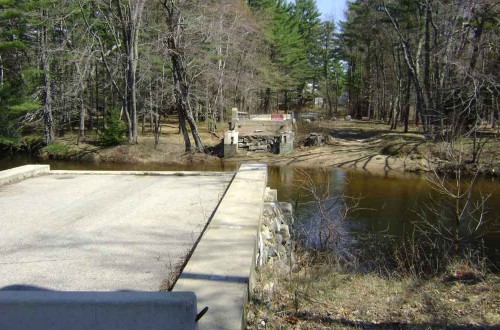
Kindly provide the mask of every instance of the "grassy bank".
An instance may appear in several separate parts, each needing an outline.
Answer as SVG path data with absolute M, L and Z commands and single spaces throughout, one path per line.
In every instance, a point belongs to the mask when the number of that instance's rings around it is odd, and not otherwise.
M 306 255 L 302 255 L 303 261 L 295 272 L 290 273 L 280 272 L 271 267 L 261 269 L 253 298 L 247 306 L 247 329 L 254 329 L 488 329 L 498 329 L 500 325 L 500 276 L 493 274 L 486 274 L 479 280 L 451 280 L 447 274 L 453 274 L 462 269 L 464 265 L 457 265 L 441 276 L 425 279 L 420 279 L 409 276 L 382 276 L 372 273 L 365 274 L 353 271 L 344 271 L 329 263 L 308 264 Z
M 166 120 L 163 124 L 158 144 L 155 145 L 155 139 L 152 131 L 147 126 L 144 132 L 140 133 L 137 144 L 124 142 L 113 146 L 108 146 L 101 143 L 99 135 L 95 130 L 86 132 L 85 138 L 78 138 L 78 133 L 75 129 L 57 137 L 54 144 L 37 149 L 37 156 L 43 159 L 68 160 L 77 161 L 140 164 L 186 164 L 209 163 L 218 161 L 216 146 L 220 143 L 224 126 L 220 124 L 216 133 L 209 133 L 207 124 L 199 123 L 200 134 L 209 151 L 205 154 L 191 154 L 185 152 L 183 137 L 179 134 L 177 120 L 173 118 Z

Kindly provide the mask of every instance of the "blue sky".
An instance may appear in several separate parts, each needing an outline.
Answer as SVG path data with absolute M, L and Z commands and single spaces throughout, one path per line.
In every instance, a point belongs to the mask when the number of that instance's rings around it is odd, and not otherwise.
M 347 0 L 316 0 L 318 9 L 322 14 L 322 19 L 329 19 L 333 17 L 335 21 L 342 20 L 343 18 L 343 13 L 346 8 L 346 4 Z

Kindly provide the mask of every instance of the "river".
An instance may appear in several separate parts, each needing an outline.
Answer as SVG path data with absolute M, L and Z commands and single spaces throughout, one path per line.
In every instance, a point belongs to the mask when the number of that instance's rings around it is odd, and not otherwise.
M 332 196 L 342 193 L 346 196 L 357 200 L 358 204 L 343 226 L 345 233 L 351 240 L 356 241 L 360 234 L 385 235 L 399 240 L 414 233 L 414 223 L 419 220 L 418 214 L 428 206 L 441 202 L 445 208 L 443 199 L 432 190 L 427 180 L 422 175 L 389 173 L 384 176 L 372 174 L 365 171 L 358 171 L 335 168 L 329 169 L 312 168 L 307 170 L 281 166 L 269 166 L 268 186 L 278 190 L 278 200 L 291 202 L 298 207 L 298 223 L 302 224 L 302 231 L 310 230 L 314 223 L 313 219 L 318 216 L 317 208 L 309 202 L 314 199 L 304 191 L 304 178 L 308 178 L 310 182 L 323 193 L 327 192 Z M 0 170 L 31 163 L 50 164 L 52 169 L 79 170 L 171 170 L 216 171 L 235 171 L 238 167 L 238 163 L 224 162 L 188 166 L 182 165 L 91 163 L 64 161 L 42 161 L 24 156 L 0 160 Z M 500 182 L 496 179 L 481 178 L 476 181 L 471 199 L 476 200 L 481 196 L 489 195 L 485 208 L 484 221 L 500 226 Z M 500 232 L 496 230 L 489 230 L 482 237 L 486 248 L 485 253 L 496 265 L 500 267 Z M 316 243 L 311 239 L 312 244 Z

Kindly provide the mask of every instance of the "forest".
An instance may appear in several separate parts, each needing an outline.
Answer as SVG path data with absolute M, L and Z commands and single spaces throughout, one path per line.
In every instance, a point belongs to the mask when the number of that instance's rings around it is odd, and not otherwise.
M 409 1 L 356 1 L 350 4 L 346 21 L 342 23 L 342 32 L 339 39 L 342 57 L 348 64 L 347 88 L 351 97 L 352 110 L 355 116 L 366 116 L 387 121 L 394 130 L 402 121 L 406 133 L 410 121 L 422 126 L 423 131 L 431 134 L 444 129 L 451 130 L 457 134 L 470 133 L 481 122 L 493 125 L 499 120 L 498 105 L 498 81 L 500 65 L 498 32 L 500 8 L 497 1 Z
M 80 140 L 88 131 L 109 129 L 107 121 L 119 120 L 125 124 L 128 141 L 136 144 L 139 132 L 147 123 L 158 130 L 163 116 L 177 115 L 187 150 L 203 151 L 203 144 L 195 129 L 198 121 L 224 122 L 227 109 L 234 106 L 249 112 L 270 111 L 282 103 L 287 108 L 297 107 L 297 102 L 304 102 L 302 92 L 307 81 L 319 76 L 318 63 L 311 65 L 319 49 L 316 38 L 322 29 L 333 39 L 333 22 L 321 23 L 315 1 L 302 1 L 292 4 L 281 1 L 176 1 L 72 1 L 13 1 L 0 1 L 1 27 L 0 56 L 0 136 L 4 142 L 13 141 L 28 134 L 39 134 L 48 145 L 67 131 L 77 129 Z M 325 68 L 331 66 L 334 59 L 331 45 L 321 57 Z M 188 134 L 188 130 L 192 133 L 193 147 Z
M 0 170 L 35 163 L 49 163 L 55 170 L 136 171 L 137 177 L 162 171 L 235 171 L 244 162 L 267 163 L 267 182 L 281 202 L 290 202 L 286 209 L 264 209 L 263 214 L 285 214 L 289 222 L 270 223 L 259 235 L 268 237 L 269 263 L 257 269 L 254 286 L 244 312 L 247 329 L 442 329 L 500 329 L 500 195 L 497 182 L 500 171 L 500 0 L 347 0 L 345 13 L 321 13 L 315 0 L 0 0 Z M 223 138 L 234 112 L 251 123 L 250 115 L 269 114 L 263 121 L 276 125 L 269 134 L 256 126 L 227 138 L 236 151 L 225 156 Z M 134 206 L 159 196 L 140 188 L 141 200 L 126 199 Z M 282 154 L 274 147 L 288 138 L 289 147 Z M 74 195 L 67 197 L 83 208 L 76 185 Z M 101 197 L 109 192 L 97 185 Z M 164 189 L 180 195 L 175 186 Z M 100 201 L 102 210 L 111 205 Z
M 235 1 L 219 0 L 200 1 L 188 0 L 0 0 L 0 140 L 2 144 L 14 144 L 24 137 L 39 137 L 48 146 L 68 131 L 77 131 L 78 141 L 91 132 L 99 133 L 104 142 L 121 142 L 119 138 L 125 132 L 129 143 L 138 143 L 138 135 L 148 127 L 159 140 L 162 120 L 168 115 L 177 116 L 187 151 L 204 151 L 204 145 L 197 130 L 197 122 L 227 122 L 231 106 L 249 113 L 269 113 L 273 111 L 300 111 L 312 105 L 315 96 L 325 99 L 323 109 L 330 117 L 337 116 L 339 96 L 348 95 L 346 114 L 358 119 L 365 118 L 384 121 L 394 130 L 401 126 L 406 133 L 411 122 L 428 135 L 448 133 L 470 135 L 481 124 L 495 125 L 498 120 L 499 30 L 500 5 L 492 0 L 419 1 L 401 0 L 359 0 L 349 2 L 344 22 L 322 20 L 314 0 L 239 0 Z

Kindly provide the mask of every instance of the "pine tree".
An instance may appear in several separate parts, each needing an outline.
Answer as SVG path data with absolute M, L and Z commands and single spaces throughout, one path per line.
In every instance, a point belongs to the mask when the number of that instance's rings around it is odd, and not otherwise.
M 333 111 L 337 112 L 337 100 L 343 88 L 344 72 L 344 68 L 340 60 L 338 53 L 338 39 L 336 33 L 335 23 L 332 21 L 325 21 L 321 23 L 319 30 L 318 44 L 317 51 L 315 55 L 315 64 L 320 85 L 320 89 L 323 96 L 326 100 L 329 115 L 333 117 Z
M 320 30 L 320 14 L 317 8 L 315 0 L 297 0 L 293 8 L 293 13 L 298 25 L 298 32 L 303 42 L 303 47 L 307 60 L 307 66 L 305 66 L 303 80 L 310 80 L 314 79 L 314 58 L 318 48 L 318 47 L 322 47 L 317 43 Z
M 41 104 L 37 101 L 36 88 L 39 82 L 39 71 L 34 67 L 30 65 L 28 55 L 32 46 L 33 32 L 30 26 L 29 19 L 26 12 L 29 2 L 23 1 L 4 0 L 0 2 L 0 137 L 15 138 L 19 138 L 21 125 L 20 121 L 23 115 L 30 111 L 40 108 Z

